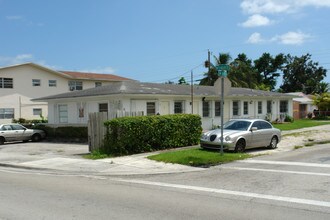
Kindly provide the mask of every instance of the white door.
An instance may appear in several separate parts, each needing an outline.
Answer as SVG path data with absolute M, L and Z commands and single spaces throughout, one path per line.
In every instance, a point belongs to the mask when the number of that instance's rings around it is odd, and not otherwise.
M 159 111 L 160 115 L 166 115 L 170 114 L 169 109 L 169 103 L 170 105 L 169 101 L 161 101 L 160 103 L 160 107 Z

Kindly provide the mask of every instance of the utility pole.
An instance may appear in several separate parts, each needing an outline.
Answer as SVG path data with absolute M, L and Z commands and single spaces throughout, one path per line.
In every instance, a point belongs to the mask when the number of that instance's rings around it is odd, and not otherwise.
M 211 55 L 209 48 L 208 50 L 208 63 L 210 64 L 211 63 L 210 58 L 210 53 Z M 208 65 L 208 72 L 209 74 L 210 70 L 211 65 Z
M 191 69 L 191 112 L 193 115 L 193 72 Z

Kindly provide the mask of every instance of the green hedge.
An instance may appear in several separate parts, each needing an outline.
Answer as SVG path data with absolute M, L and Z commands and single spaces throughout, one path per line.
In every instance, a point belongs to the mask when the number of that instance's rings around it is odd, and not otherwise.
M 64 127 L 66 126 L 60 127 L 55 127 L 57 128 L 50 127 L 44 124 L 38 124 L 32 127 L 34 128 L 43 130 L 45 131 L 47 136 L 46 135 L 47 140 L 53 141 L 70 142 L 88 142 L 88 128 L 86 127 L 78 127 L 72 126 Z
M 105 125 L 108 129 L 105 140 L 103 149 L 104 153 L 115 155 L 126 155 L 152 151 L 193 145 L 198 144 L 202 130 L 201 123 L 201 119 L 199 115 L 183 114 L 174 114 L 176 115 L 154 116 L 126 117 L 115 119 L 105 122 Z

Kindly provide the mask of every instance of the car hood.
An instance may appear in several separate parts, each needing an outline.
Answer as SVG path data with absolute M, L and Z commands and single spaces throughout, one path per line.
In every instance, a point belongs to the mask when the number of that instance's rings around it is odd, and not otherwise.
M 232 135 L 243 132 L 245 131 L 235 130 L 228 130 L 224 129 L 223 131 L 223 135 L 225 136 Z M 215 129 L 217 130 L 212 130 L 205 133 L 203 134 L 208 136 L 215 135 L 221 135 L 221 129 Z

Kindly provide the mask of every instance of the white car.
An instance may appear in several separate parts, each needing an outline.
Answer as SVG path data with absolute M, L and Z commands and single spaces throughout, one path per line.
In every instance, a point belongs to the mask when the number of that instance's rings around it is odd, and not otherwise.
M 276 148 L 281 139 L 281 131 L 275 128 L 268 122 L 264 120 L 260 119 L 233 119 L 224 124 L 223 131 L 223 149 L 232 150 L 239 152 L 243 152 L 245 149 L 263 147 L 268 147 L 272 149 Z M 220 149 L 221 145 L 221 129 L 216 129 L 207 132 L 203 134 L 200 140 L 200 144 L 202 148 L 216 149 Z
M 44 131 L 35 129 L 29 129 L 19 124 L 0 124 L 0 145 L 4 144 L 5 142 L 18 141 L 22 141 L 26 142 L 30 140 L 34 141 L 35 142 L 39 141 L 45 138 L 46 134 Z

